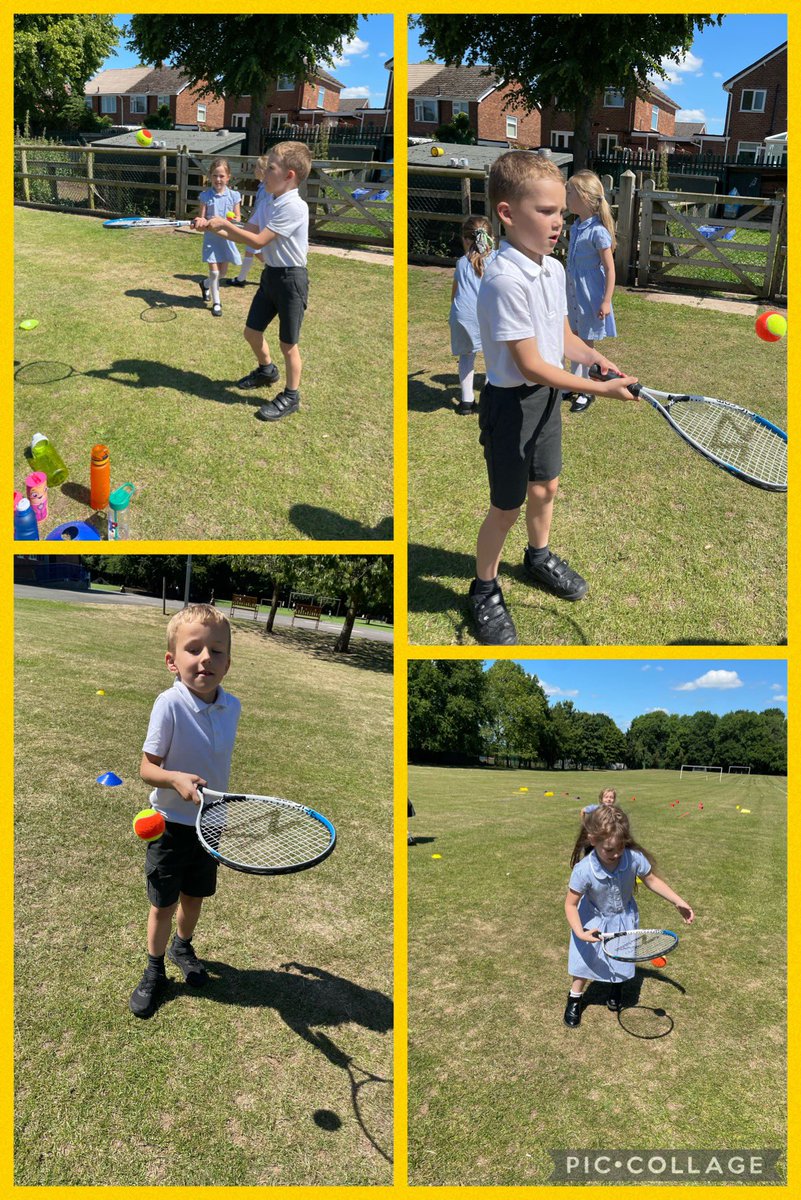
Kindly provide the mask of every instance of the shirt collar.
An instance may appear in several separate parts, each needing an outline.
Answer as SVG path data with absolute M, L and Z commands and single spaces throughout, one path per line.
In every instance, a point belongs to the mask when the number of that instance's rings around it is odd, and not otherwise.
M 216 697 L 214 701 L 207 703 L 199 699 L 181 680 L 176 678 L 172 687 L 177 690 L 182 700 L 192 711 L 197 712 L 215 708 L 226 708 L 229 703 L 229 698 L 222 685 L 218 685 Z
M 548 256 L 543 256 L 542 264 L 538 264 L 513 246 L 507 240 L 501 240 L 498 257 L 503 256 L 516 265 L 526 275 L 532 279 L 537 279 L 542 273 L 546 278 L 551 274 Z
M 603 866 L 594 849 L 593 849 L 588 857 L 590 869 L 595 878 L 601 880 L 610 878 L 620 870 L 628 867 L 629 863 L 629 850 L 625 849 L 622 856 L 614 870 L 610 870 Z

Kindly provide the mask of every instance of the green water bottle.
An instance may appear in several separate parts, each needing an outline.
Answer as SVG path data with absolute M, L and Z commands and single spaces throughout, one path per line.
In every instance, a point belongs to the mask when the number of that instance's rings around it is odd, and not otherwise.
M 58 487 L 68 479 L 68 469 L 58 452 L 46 436 L 40 433 L 35 433 L 31 440 L 31 461 L 36 470 L 44 472 L 47 477 L 47 483 L 49 487 Z
M 109 506 L 108 527 L 108 540 L 123 540 L 130 538 L 129 507 L 130 500 L 135 492 L 135 486 L 130 482 L 122 485 L 110 494 L 108 502 Z

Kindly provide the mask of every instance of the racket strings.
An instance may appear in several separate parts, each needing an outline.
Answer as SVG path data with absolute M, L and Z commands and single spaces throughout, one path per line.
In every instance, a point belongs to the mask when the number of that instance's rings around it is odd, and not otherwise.
M 677 939 L 670 933 L 657 930 L 633 930 L 621 936 L 610 939 L 608 943 L 610 953 L 616 956 L 627 956 L 647 958 L 655 957 L 665 953 L 674 947 Z
M 299 808 L 279 808 L 272 804 L 246 797 L 216 802 L 204 810 L 200 819 L 200 832 L 210 847 L 226 859 L 255 868 L 274 869 L 310 862 L 326 851 L 331 841 L 330 831 L 315 817 Z
M 778 486 L 787 484 L 787 442 L 768 427 L 753 419 L 748 413 L 703 399 L 676 397 L 669 409 L 671 416 L 685 433 L 701 447 L 740 471 L 766 483 Z

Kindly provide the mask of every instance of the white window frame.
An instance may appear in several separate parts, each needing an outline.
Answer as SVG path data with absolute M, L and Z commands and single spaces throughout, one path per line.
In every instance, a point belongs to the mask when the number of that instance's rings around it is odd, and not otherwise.
M 654 104 L 652 107 L 651 130 L 658 133 L 659 127 L 659 110 L 658 106 Z
M 551 149 L 559 151 L 569 151 L 572 139 L 574 135 L 573 131 L 557 130 L 552 130 L 550 136 L 550 145 Z
M 249 118 L 250 114 L 246 113 L 235 113 L 231 115 L 231 128 L 236 129 L 246 129 Z
M 605 90 L 604 94 L 603 107 L 610 108 L 621 109 L 625 107 L 625 96 L 623 92 L 617 89 L 610 88 Z
M 607 133 L 598 135 L 598 152 L 601 157 L 611 157 L 614 152 L 619 146 L 619 139 L 617 134 Z M 606 149 L 602 149 L 602 141 L 607 143 Z
M 143 94 L 129 94 L 130 111 L 131 115 L 147 115 L 147 97 Z M 141 102 L 141 107 L 139 106 Z
M 157 110 L 163 106 L 166 106 L 169 110 L 170 106 L 170 98 L 169 94 L 164 96 L 157 96 Z
M 755 113 L 764 113 L 767 93 L 767 89 L 758 88 L 756 89 L 750 88 L 742 90 L 740 98 L 740 112 Z M 744 103 L 745 96 L 749 94 L 752 98 L 752 103 L 751 107 L 745 108 Z M 757 107 L 755 101 L 757 96 L 761 96 L 761 105 Z
M 100 113 L 103 115 L 116 114 L 117 110 L 117 95 L 101 95 L 100 100 Z
M 271 132 L 279 130 L 288 124 L 288 113 L 270 113 L 270 120 L 269 131 Z
M 318 108 L 323 109 L 325 108 L 325 101 L 326 89 L 322 86 L 318 88 L 317 104 Z
M 469 109 L 469 101 L 463 100 L 452 100 L 452 113 L 453 117 L 461 113 L 469 117 L 470 114 Z
M 207 119 L 207 105 L 198 103 L 196 110 L 196 123 L 206 123 Z
M 278 77 L 276 89 L 278 91 L 294 91 L 296 86 L 295 81 L 291 76 L 285 76 Z
M 505 119 L 505 135 L 507 139 L 518 139 L 518 118 L 516 117 L 507 115 Z
M 430 124 L 439 124 L 438 104 L 436 100 L 428 98 L 415 98 L 414 103 L 414 117 L 415 123 Z M 429 116 L 425 114 L 430 111 L 433 115 Z
M 759 153 L 763 146 L 761 142 L 750 141 L 744 142 L 737 142 L 737 147 L 735 161 L 740 162 L 740 153 L 750 153 L 755 156 L 749 161 L 756 163 L 759 159 Z

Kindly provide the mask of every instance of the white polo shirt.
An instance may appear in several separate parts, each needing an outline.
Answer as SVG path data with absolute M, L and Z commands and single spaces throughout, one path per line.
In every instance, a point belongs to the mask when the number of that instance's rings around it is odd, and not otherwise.
M 296 187 L 277 197 L 269 193 L 265 195 L 266 202 L 260 214 L 262 225 L 279 235 L 263 249 L 263 260 L 267 266 L 278 267 L 307 266 L 309 213 L 307 202 L 302 199 Z
M 515 365 L 507 342 L 535 337 L 539 354 L 548 364 L 562 368 L 564 355 L 564 319 L 567 313 L 565 273 L 563 266 L 551 257 L 545 255 L 540 266 L 506 241 L 502 241 L 499 251 L 484 273 L 478 292 L 477 310 L 487 381 L 499 387 L 509 388 L 536 382 L 524 377 Z
M 143 751 L 161 758 L 163 769 L 196 774 L 204 778 L 211 789 L 224 792 L 228 787 L 231 762 L 241 705 L 237 698 L 227 693 L 219 685 L 215 700 L 208 704 L 197 697 L 177 678 L 172 687 L 159 695 L 154 702 Z M 197 807 L 170 788 L 154 788 L 150 796 L 150 804 L 168 820 L 187 825 L 195 825 Z

